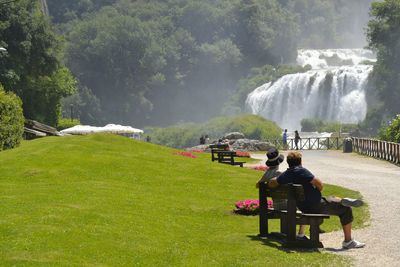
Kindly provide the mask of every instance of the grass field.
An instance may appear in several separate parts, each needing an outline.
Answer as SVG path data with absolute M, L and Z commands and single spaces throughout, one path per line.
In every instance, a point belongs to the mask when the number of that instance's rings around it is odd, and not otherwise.
M 51 137 L 25 142 L 19 148 L 0 152 L 0 266 L 278 266 L 326 266 L 341 265 L 349 260 L 332 254 L 316 252 L 289 252 L 279 249 L 276 243 L 258 239 L 258 216 L 232 216 L 235 201 L 250 198 L 258 198 L 255 183 L 263 172 L 211 162 L 209 154 L 198 153 L 196 159 L 173 154 L 176 150 L 112 135 L 91 135 L 76 137 Z M 337 187 L 326 186 L 326 191 L 330 194 L 358 197 L 358 193 Z M 356 228 L 368 220 L 367 207 L 355 210 Z M 324 223 L 323 228 L 327 230 L 339 229 L 339 222 L 336 217 Z

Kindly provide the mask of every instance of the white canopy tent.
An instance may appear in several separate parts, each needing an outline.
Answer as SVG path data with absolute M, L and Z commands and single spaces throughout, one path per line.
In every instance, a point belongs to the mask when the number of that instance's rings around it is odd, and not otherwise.
M 63 134 L 82 135 L 97 133 L 111 133 L 121 135 L 128 137 L 137 139 L 141 139 L 141 135 L 143 134 L 143 130 L 138 129 L 130 126 L 125 126 L 114 124 L 107 124 L 107 125 L 103 127 L 99 127 L 86 125 L 77 125 L 73 127 L 59 131 Z

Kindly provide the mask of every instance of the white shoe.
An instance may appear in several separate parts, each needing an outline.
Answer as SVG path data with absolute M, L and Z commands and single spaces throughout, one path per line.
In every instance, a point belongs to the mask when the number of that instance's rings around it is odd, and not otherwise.
M 360 248 L 364 247 L 366 244 L 353 239 L 347 242 L 343 241 L 342 243 L 342 247 L 345 249 Z
M 358 199 L 347 198 L 343 198 L 342 200 L 341 198 L 341 203 L 343 206 L 350 207 L 359 207 L 363 205 L 363 201 Z

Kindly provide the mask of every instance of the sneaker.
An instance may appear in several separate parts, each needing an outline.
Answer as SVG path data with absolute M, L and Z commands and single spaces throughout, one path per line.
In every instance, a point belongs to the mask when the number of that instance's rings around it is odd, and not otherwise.
M 363 201 L 358 199 L 347 198 L 343 198 L 342 200 L 341 198 L 341 203 L 343 206 L 350 207 L 359 207 L 363 205 Z
M 364 247 L 366 244 L 355 240 L 353 239 L 347 242 L 343 241 L 342 243 L 342 247 L 345 249 L 360 248 Z
M 299 240 L 309 240 L 309 238 L 307 236 L 303 235 L 296 235 L 296 239 Z

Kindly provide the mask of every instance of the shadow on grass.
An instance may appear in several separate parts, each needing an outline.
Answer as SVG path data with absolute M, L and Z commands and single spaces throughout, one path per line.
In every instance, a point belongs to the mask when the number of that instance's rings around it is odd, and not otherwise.
M 349 249 L 339 248 L 326 248 L 323 250 L 331 252 L 341 252 L 346 251 Z
M 247 237 L 253 241 L 257 241 L 262 243 L 264 245 L 283 251 L 287 253 L 297 252 L 306 253 L 318 252 L 318 253 L 322 252 L 317 248 L 289 248 L 283 247 L 281 241 L 277 239 L 269 237 L 261 237 L 257 235 L 248 235 Z

